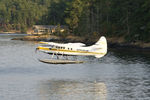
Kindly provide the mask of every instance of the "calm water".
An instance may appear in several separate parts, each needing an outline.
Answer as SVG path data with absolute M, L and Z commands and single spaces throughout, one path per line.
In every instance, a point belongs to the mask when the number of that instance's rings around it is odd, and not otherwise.
M 19 41 L 11 40 L 11 38 L 16 37 L 22 37 L 19 35 L 2 35 L 1 33 L 0 38 L 0 100 L 150 100 L 150 53 L 145 51 L 127 50 L 119 49 L 121 50 L 109 50 L 107 55 L 100 59 L 96 59 L 92 57 L 86 58 L 87 57 L 79 58 L 88 62 L 83 64 L 63 65 L 57 65 L 45 64 L 38 61 L 38 57 L 46 57 L 43 55 L 37 55 L 35 52 L 35 48 L 38 44 L 31 42 Z

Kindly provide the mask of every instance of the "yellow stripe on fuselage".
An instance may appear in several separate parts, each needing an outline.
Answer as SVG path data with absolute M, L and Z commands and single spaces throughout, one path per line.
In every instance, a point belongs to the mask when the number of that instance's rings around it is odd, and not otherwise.
M 96 54 L 104 54 L 106 53 L 102 53 L 92 52 L 84 51 L 80 51 L 68 50 L 60 49 L 50 48 L 42 47 L 38 47 L 39 50 L 54 51 L 62 52 L 66 52 L 79 53 L 83 53 Z

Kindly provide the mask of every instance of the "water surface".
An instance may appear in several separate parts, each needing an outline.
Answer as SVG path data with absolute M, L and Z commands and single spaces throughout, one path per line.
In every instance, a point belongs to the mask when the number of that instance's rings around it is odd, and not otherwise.
M 1 34 L 0 37 L 0 100 L 150 100 L 150 53 L 147 51 L 132 50 L 124 49 L 119 49 L 108 50 L 108 54 L 104 57 L 100 59 L 96 59 L 93 57 L 85 57 L 79 58 L 86 61 L 86 63 L 80 64 L 54 65 L 42 63 L 38 61 L 38 58 L 42 58 L 49 57 L 48 55 L 36 55 L 35 50 L 38 44 L 33 42 L 21 41 L 11 40 L 11 38 L 16 37 L 22 37 L 22 35 L 7 35 Z

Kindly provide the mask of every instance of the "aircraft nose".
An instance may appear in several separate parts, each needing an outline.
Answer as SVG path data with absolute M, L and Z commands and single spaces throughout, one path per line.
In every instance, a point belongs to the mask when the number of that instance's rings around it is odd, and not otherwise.
M 38 47 L 37 46 L 36 51 L 40 50 L 40 47 Z
M 38 46 L 35 50 L 36 53 L 39 49 L 39 48 Z
M 37 47 L 36 50 L 39 50 L 41 48 Z
M 37 50 L 39 50 L 38 46 L 36 49 Z

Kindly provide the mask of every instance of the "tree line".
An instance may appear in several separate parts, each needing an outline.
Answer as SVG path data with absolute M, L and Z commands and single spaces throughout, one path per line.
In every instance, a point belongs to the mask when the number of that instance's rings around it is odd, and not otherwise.
M 82 36 L 86 36 L 85 35 L 89 36 L 93 35 L 94 36 L 103 35 L 111 37 L 122 37 L 131 42 L 138 41 L 150 42 L 150 20 L 149 22 L 150 16 L 150 1 L 148 0 L 0 0 L 0 29 L 3 30 L 8 30 L 12 29 L 16 30 L 20 30 L 24 33 L 29 27 L 33 27 L 31 26 L 36 24 L 47 25 L 65 25 L 69 26 L 69 27 L 71 34 Z

